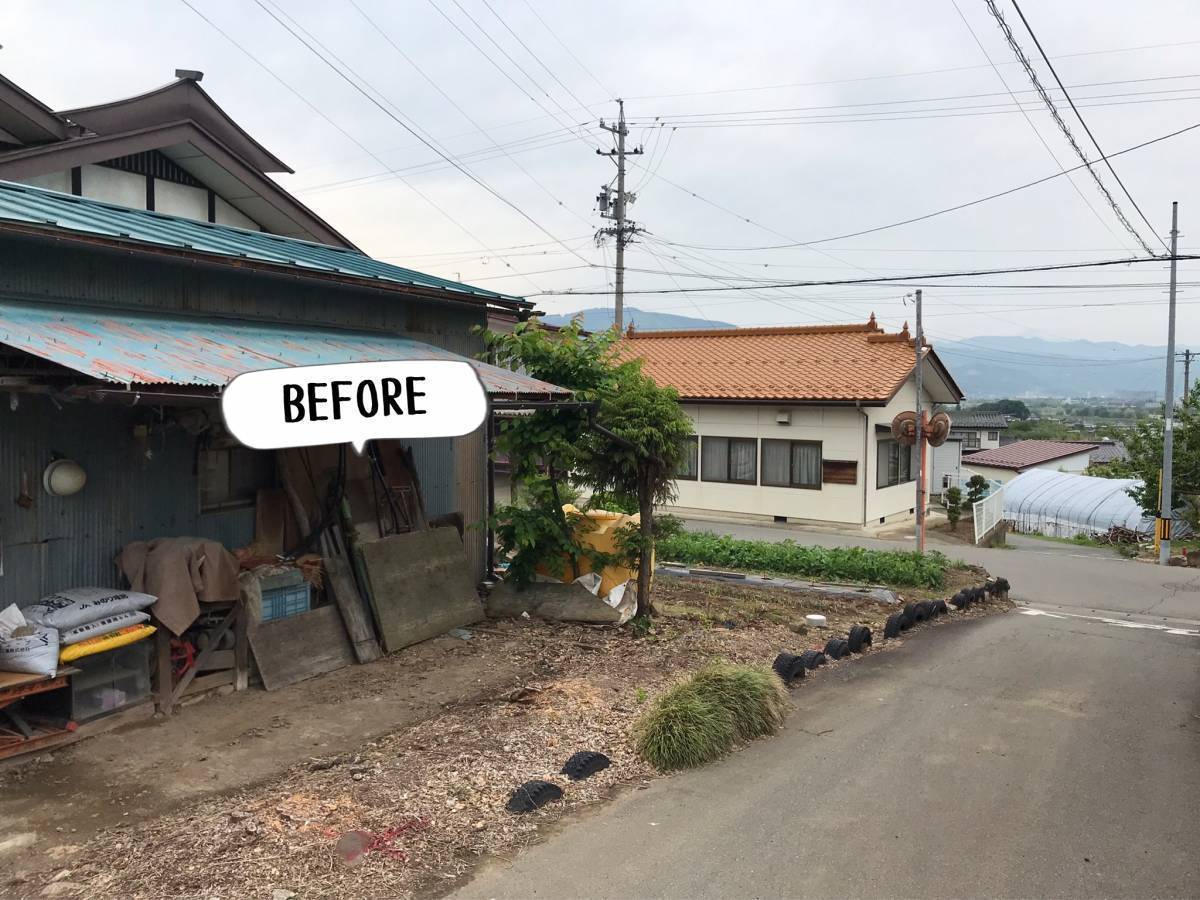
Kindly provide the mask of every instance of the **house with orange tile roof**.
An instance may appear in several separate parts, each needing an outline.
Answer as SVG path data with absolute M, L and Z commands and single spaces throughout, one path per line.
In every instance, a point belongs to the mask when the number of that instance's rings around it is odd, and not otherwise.
M 873 316 L 864 324 L 626 332 L 619 345 L 623 357 L 641 359 L 644 371 L 659 384 L 674 387 L 697 432 L 677 481 L 676 512 L 718 514 L 789 522 L 871 526 L 912 517 L 915 511 L 916 455 L 911 448 L 898 445 L 891 435 L 891 422 L 898 413 L 914 409 L 916 347 L 906 325 L 899 333 L 885 333 Z M 929 344 L 923 347 L 923 408 L 961 402 L 963 393 Z

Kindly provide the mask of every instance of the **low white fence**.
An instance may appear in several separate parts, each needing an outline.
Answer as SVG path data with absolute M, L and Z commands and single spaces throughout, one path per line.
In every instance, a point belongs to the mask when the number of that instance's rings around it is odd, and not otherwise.
M 1002 485 L 986 497 L 973 505 L 975 543 L 978 544 L 991 533 L 1003 517 L 1004 507 L 1004 488 Z

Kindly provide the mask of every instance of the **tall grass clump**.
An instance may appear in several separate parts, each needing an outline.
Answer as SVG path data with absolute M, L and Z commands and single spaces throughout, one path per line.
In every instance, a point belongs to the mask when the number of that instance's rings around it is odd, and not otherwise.
M 942 586 L 944 575 L 949 563 L 945 556 L 935 551 L 919 554 L 909 551 L 876 550 L 861 548 L 827 548 L 797 544 L 789 539 L 777 542 L 741 540 L 708 532 L 680 532 L 660 539 L 655 546 L 659 558 L 688 564 L 811 578 L 819 580 L 880 583 L 902 586 L 937 588 Z
M 641 756 L 661 771 L 697 767 L 721 757 L 731 750 L 737 735 L 731 716 L 725 708 L 695 690 L 688 680 L 673 687 L 660 697 L 638 723 L 635 734 L 636 749 Z
M 692 677 L 691 684 L 701 695 L 718 704 L 729 714 L 736 733 L 740 739 L 747 740 L 776 733 L 782 724 L 788 701 L 787 690 L 778 675 L 771 668 L 716 662 L 707 666 Z
M 727 754 L 736 742 L 775 733 L 782 723 L 787 703 L 787 693 L 780 679 L 768 668 L 718 662 L 711 664 L 663 694 L 639 721 L 635 729 L 635 747 L 641 756 L 661 771 L 697 767 Z

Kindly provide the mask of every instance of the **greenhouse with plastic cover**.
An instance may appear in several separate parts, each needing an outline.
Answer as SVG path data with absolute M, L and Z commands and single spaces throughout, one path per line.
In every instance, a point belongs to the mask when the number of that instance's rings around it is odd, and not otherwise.
M 1015 531 L 1026 533 L 1037 532 L 1049 536 L 1069 538 L 1079 534 L 1107 533 L 1113 528 L 1126 529 L 1148 537 L 1153 535 L 1155 518 L 1147 515 L 1129 493 L 1129 489 L 1143 483 L 1138 479 L 1114 479 L 1072 474 L 1036 468 L 1028 470 L 1007 483 L 1004 488 L 1003 515 Z M 1190 526 L 1176 518 L 1173 537 L 1183 537 L 1191 532 Z

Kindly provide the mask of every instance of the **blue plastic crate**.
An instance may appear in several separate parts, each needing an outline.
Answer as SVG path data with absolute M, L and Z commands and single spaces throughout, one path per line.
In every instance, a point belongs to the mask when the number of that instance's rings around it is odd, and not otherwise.
M 267 589 L 262 590 L 262 622 L 297 615 L 309 611 L 311 607 L 311 587 L 306 581 L 299 584 Z

